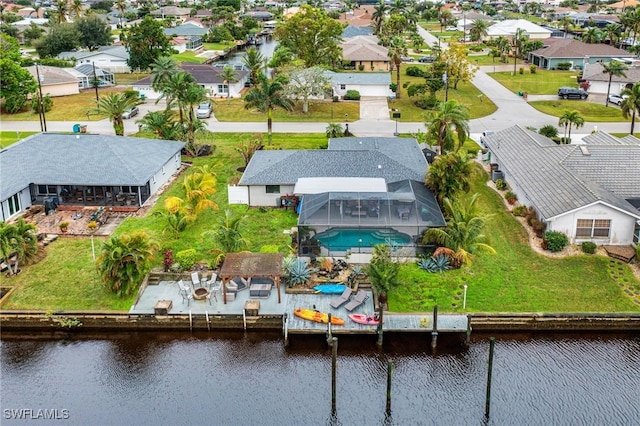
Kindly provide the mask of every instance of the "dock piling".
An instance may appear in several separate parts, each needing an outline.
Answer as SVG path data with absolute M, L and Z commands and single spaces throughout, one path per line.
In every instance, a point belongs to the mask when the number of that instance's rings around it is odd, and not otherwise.
M 193 331 L 193 321 L 192 312 L 193 311 L 189 310 L 189 317 L 190 331 Z
M 333 342 L 332 337 L 332 326 L 331 328 L 332 314 L 330 313 L 328 313 L 327 332 L 327 337 L 326 335 L 327 340 L 327 344 L 331 347 L 331 346 Z
M 332 414 L 336 414 L 336 391 L 337 387 L 336 384 L 337 362 L 337 356 L 338 338 L 333 336 L 331 343 L 332 351 L 332 399 L 331 406 L 332 404 L 331 410 Z
M 378 348 L 382 348 L 383 344 L 383 308 L 381 303 L 379 306 L 379 314 L 378 312 L 379 321 L 377 327 L 377 333 L 378 337 L 377 340 L 377 344 Z
M 205 311 L 205 316 L 207 324 L 207 327 L 209 332 L 211 331 L 210 320 L 209 316 L 208 311 Z
M 393 366 L 391 361 L 388 361 L 387 376 L 387 383 L 386 404 L 386 413 L 388 417 L 391 413 L 391 388 L 392 378 Z
M 472 318 L 471 314 L 468 314 L 467 317 L 467 321 L 466 340 L 466 344 L 468 347 L 470 343 L 471 331 L 471 318 Z
M 431 344 L 432 350 L 435 350 L 437 345 L 438 331 L 437 324 L 438 306 L 434 304 L 433 315 L 433 323 L 432 336 L 432 340 Z
M 490 401 L 492 378 L 493 361 L 495 342 L 495 338 L 491 336 L 490 341 L 489 356 L 488 365 L 487 386 L 486 391 L 485 414 L 485 419 L 488 419 L 490 414 Z
M 283 318 L 283 330 L 285 347 L 288 347 L 289 342 L 288 337 L 288 322 L 287 324 L 288 314 L 286 313 L 284 313 Z

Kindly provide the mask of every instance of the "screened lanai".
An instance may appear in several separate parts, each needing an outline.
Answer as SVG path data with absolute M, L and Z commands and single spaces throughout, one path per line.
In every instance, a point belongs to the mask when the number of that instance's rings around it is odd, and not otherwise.
M 446 223 L 433 193 L 420 182 L 408 180 L 387 184 L 387 192 L 329 192 L 304 195 L 300 204 L 298 225 L 302 236 L 310 236 L 326 249 L 333 251 L 341 251 L 370 248 L 377 243 L 388 241 L 397 245 L 412 245 L 425 229 L 436 227 L 444 227 Z M 300 246 L 305 247 L 305 241 L 301 241 Z

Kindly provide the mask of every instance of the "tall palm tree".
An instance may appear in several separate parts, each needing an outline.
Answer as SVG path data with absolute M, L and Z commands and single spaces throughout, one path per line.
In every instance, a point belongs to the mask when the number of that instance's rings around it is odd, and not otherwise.
M 67 18 L 69 13 L 68 5 L 66 0 L 58 0 L 55 6 L 54 11 L 55 23 L 59 24 L 67 22 Z
M 615 47 L 620 39 L 621 31 L 622 27 L 616 23 L 607 24 L 604 30 L 605 33 L 610 45 Z
M 122 26 L 122 23 L 125 11 L 126 11 L 127 7 L 125 0 L 116 0 L 115 4 L 114 5 L 118 11 L 119 13 L 119 25 Z
M 522 55 L 523 50 L 525 45 L 529 39 L 528 33 L 523 28 L 518 28 L 516 31 L 512 40 L 514 57 L 514 77 L 516 74 L 517 58 Z
M 464 143 L 469 133 L 469 115 L 467 107 L 459 103 L 455 100 L 448 100 L 450 101 L 440 103 L 437 110 L 430 113 L 426 122 L 427 134 L 432 138 L 436 140 L 440 148 L 442 154 L 455 149 L 457 151 Z M 456 133 L 458 140 L 457 148 L 454 139 Z
M 463 198 L 453 201 L 448 198 L 444 199 L 443 205 L 447 219 L 447 224 L 446 228 L 431 228 L 425 234 L 425 242 L 430 243 L 434 242 L 441 244 L 455 252 L 458 259 L 461 263 L 469 265 L 474 254 L 483 252 L 488 253 L 495 254 L 496 250 L 488 244 L 488 238 L 484 231 L 486 223 L 487 217 L 480 214 L 476 204 L 480 194 L 475 194 L 470 197 Z
M 488 21 L 479 19 L 473 22 L 469 31 L 471 41 L 481 41 L 487 34 L 487 30 L 489 26 Z
M 106 114 L 108 118 L 113 124 L 114 130 L 117 136 L 124 136 L 124 122 L 122 116 L 124 112 L 140 103 L 137 93 L 132 91 L 126 91 L 128 92 L 111 93 L 101 96 L 97 102 L 97 106 L 93 108 L 93 112 L 99 114 Z
M 498 50 L 500 54 L 501 62 L 507 62 L 507 56 L 510 50 L 511 50 L 511 46 L 509 41 L 506 37 L 502 36 L 498 36 L 495 40 L 495 45 Z
M 565 143 L 570 143 L 571 139 L 571 132 L 573 125 L 577 129 L 583 126 L 585 121 L 584 119 L 578 111 L 573 111 L 565 110 L 563 114 L 560 116 L 558 124 L 560 126 L 565 126 Z M 568 137 L 567 134 L 567 128 L 568 130 Z
M 230 84 L 238 82 L 237 74 L 233 67 L 229 66 L 225 66 L 222 72 L 219 76 L 222 78 L 223 82 L 226 86 L 227 92 L 227 99 L 229 102 L 230 96 Z
M 132 233 L 113 236 L 103 244 L 102 251 L 97 260 L 98 271 L 104 285 L 111 291 L 121 297 L 129 296 L 135 292 L 149 269 L 155 253 L 159 248 L 157 244 L 151 241 L 148 235 L 143 230 Z
M 591 44 L 595 44 L 600 43 L 602 37 L 602 33 L 601 32 L 598 28 L 594 27 L 590 27 L 582 34 L 581 38 L 584 43 Z
M 190 85 L 196 84 L 195 79 L 192 75 L 184 71 L 178 71 L 168 75 L 162 84 L 162 93 L 159 99 L 166 99 L 167 105 L 167 109 L 173 108 L 174 106 L 178 106 L 179 116 L 179 122 L 184 126 L 185 120 L 184 108 L 180 100 L 182 95 L 181 94 L 185 92 Z
M 264 113 L 267 112 L 268 138 L 268 144 L 272 145 L 272 114 L 274 109 L 279 107 L 288 111 L 292 110 L 294 104 L 292 100 L 286 96 L 284 89 L 284 81 L 280 78 L 270 80 L 263 74 L 258 75 L 258 84 L 249 90 L 245 97 L 245 108 L 250 109 L 254 108 Z
M 608 107 L 610 91 L 610 88 L 613 76 L 620 77 L 627 77 L 625 72 L 628 68 L 625 64 L 619 61 L 612 60 L 608 63 L 602 63 L 603 73 L 610 75 L 609 76 L 608 81 L 607 96 L 604 105 Z
M 385 0 L 379 0 L 378 4 L 374 7 L 374 11 L 372 15 L 372 19 L 374 27 L 374 33 L 379 34 L 382 28 L 386 13 L 388 9 Z
M 564 17 L 560 19 L 559 23 L 563 29 L 564 33 L 564 37 L 565 39 L 569 30 L 573 25 L 573 20 L 572 18 L 568 16 L 564 16 Z
M 69 8 L 69 13 L 74 15 L 74 16 L 77 21 L 77 18 L 81 17 L 83 13 L 83 4 L 82 0 L 73 0 L 73 1 Z
M 187 143 L 187 150 L 190 151 L 194 148 L 196 131 L 202 129 L 202 126 L 197 124 L 202 122 L 196 117 L 194 110 L 198 104 L 208 99 L 206 89 L 198 84 L 193 83 L 186 86 L 184 91 L 177 94 L 177 101 L 182 107 L 187 118 L 187 127 L 186 131 Z
M 170 56 L 161 56 L 154 61 L 151 65 L 152 87 L 157 93 L 163 91 L 165 85 L 169 78 L 180 70 L 176 61 Z
M 396 72 L 396 98 L 400 100 L 401 94 L 401 90 L 400 79 L 401 74 L 400 70 L 402 62 L 402 57 L 407 55 L 408 49 L 404 37 L 396 36 L 391 39 L 388 48 L 388 55 L 394 65 Z
M 635 83 L 630 89 L 626 89 L 622 91 L 621 95 L 626 95 L 627 97 L 623 101 L 621 105 L 622 114 L 625 119 L 631 117 L 631 125 L 630 134 L 634 134 L 634 128 L 635 124 L 636 114 L 640 112 L 640 83 Z
M 265 59 L 261 52 L 254 47 L 252 47 L 247 50 L 242 58 L 243 63 L 247 66 L 250 74 L 250 82 L 252 85 L 258 83 L 259 77 L 263 72 L 265 61 Z

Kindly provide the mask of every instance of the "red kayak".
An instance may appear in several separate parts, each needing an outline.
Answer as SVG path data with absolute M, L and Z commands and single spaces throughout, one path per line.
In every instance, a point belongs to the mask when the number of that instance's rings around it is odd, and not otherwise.
M 356 314 L 348 314 L 349 318 L 353 321 L 360 324 L 365 325 L 377 325 L 380 323 L 379 322 L 374 315 Z

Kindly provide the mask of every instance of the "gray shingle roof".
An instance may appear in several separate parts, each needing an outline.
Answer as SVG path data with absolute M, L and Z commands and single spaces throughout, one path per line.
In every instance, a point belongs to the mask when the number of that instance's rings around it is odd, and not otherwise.
M 101 54 L 106 54 L 122 59 L 128 59 L 129 57 L 128 52 L 124 46 L 104 46 L 95 51 L 76 51 L 64 52 L 60 53 L 57 57 L 61 59 L 69 59 L 74 58 L 78 60 Z
M 163 30 L 164 34 L 170 36 L 176 35 L 181 36 L 202 36 L 208 33 L 208 29 L 202 28 L 198 26 L 191 23 L 185 23 L 172 28 L 167 28 Z
M 389 72 L 378 72 L 356 73 L 338 73 L 326 70 L 324 75 L 331 80 L 333 84 L 348 84 L 371 85 L 385 85 L 387 86 L 391 84 L 391 78 Z
M 360 36 L 365 35 L 373 35 L 373 28 L 368 26 L 364 27 L 349 25 L 343 30 L 342 37 L 344 39 Z
M 635 161 L 636 167 L 627 173 L 619 173 L 620 169 L 615 163 L 618 154 L 611 154 L 613 145 L 608 145 L 604 148 L 595 150 L 595 155 L 585 156 L 578 145 L 557 145 L 550 139 L 515 125 L 485 138 L 488 147 L 494 154 L 500 165 L 504 170 L 508 180 L 521 189 L 546 220 L 581 207 L 597 202 L 603 202 L 638 216 L 638 211 L 624 199 L 625 195 L 611 192 L 603 185 L 622 188 L 628 186 L 626 182 L 614 184 L 610 176 L 617 175 L 616 179 L 631 179 L 631 184 L 636 181 L 636 195 L 640 190 L 640 145 L 636 151 L 635 147 L 620 145 L 621 151 L 631 148 L 639 153 L 632 156 L 627 151 L 631 164 Z M 587 145 L 587 149 L 592 152 L 594 147 Z M 590 167 L 597 170 L 589 172 Z M 591 161 L 597 157 L 599 161 Z
M 203 64 L 181 63 L 180 68 L 193 76 L 197 83 L 202 84 L 223 84 L 224 80 L 221 76 L 225 69 L 221 67 L 214 67 L 209 64 Z M 151 86 L 153 76 L 148 76 L 132 84 L 135 86 L 144 86 L 146 85 Z M 248 71 L 242 70 L 235 70 L 235 75 L 237 79 L 241 81 L 248 75 Z
M 590 44 L 574 39 L 560 39 L 550 38 L 543 40 L 545 47 L 532 51 L 531 55 L 549 58 L 574 58 L 587 56 L 592 57 L 633 57 L 627 51 L 608 45 L 600 43 Z
M 103 135 L 75 135 L 49 133 L 34 135 L 0 151 L 0 200 L 4 200 L 30 184 L 89 185 L 144 185 L 168 161 L 184 146 L 184 142 Z
M 338 139 L 332 139 L 328 150 L 269 150 L 256 152 L 246 169 L 239 183 L 242 185 L 293 184 L 301 177 L 382 177 L 388 182 L 393 182 L 408 179 L 423 181 L 427 170 L 427 164 L 414 139 L 406 139 L 416 145 L 416 150 L 401 153 L 402 149 L 375 149 L 370 145 L 368 149 L 353 150 L 347 148 L 348 142 L 336 149 Z M 372 138 L 381 141 L 392 140 L 396 142 L 396 138 Z M 410 159 L 411 154 L 419 155 L 421 159 Z M 365 140 L 370 138 L 347 138 L 354 140 Z M 397 155 L 387 155 L 392 153 Z

